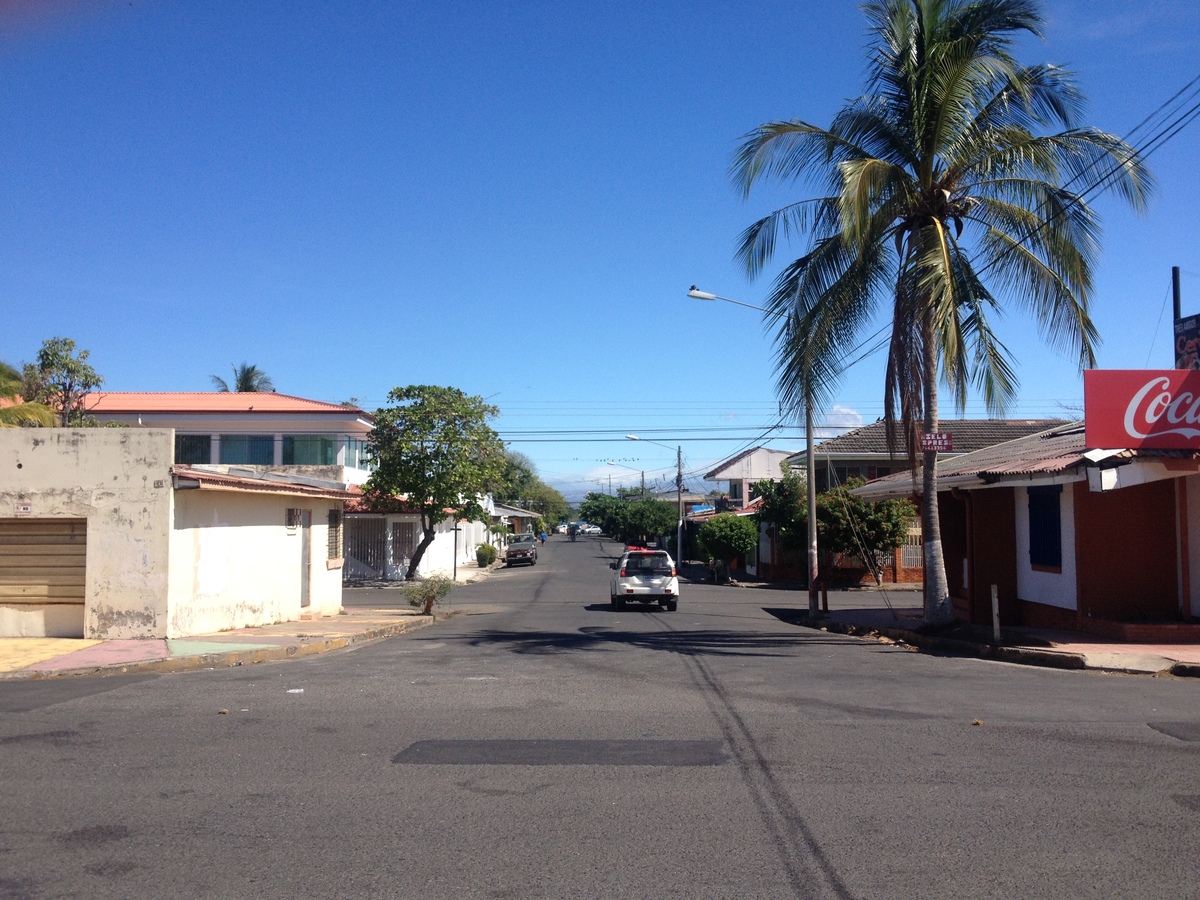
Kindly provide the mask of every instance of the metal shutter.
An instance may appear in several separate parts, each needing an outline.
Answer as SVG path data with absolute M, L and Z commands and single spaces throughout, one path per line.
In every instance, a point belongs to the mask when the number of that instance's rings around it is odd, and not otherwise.
M 8 519 L 0 521 L 0 604 L 7 606 L 29 605 L 83 605 L 85 594 L 86 546 L 86 519 Z

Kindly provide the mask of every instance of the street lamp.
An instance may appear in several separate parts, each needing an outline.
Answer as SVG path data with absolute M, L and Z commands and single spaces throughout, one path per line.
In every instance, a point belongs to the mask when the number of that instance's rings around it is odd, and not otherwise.
M 645 497 L 645 479 L 644 470 L 640 470 L 617 463 L 612 460 L 607 461 L 607 465 L 625 468 L 631 471 L 640 471 L 641 477 L 641 496 L 644 501 Z
M 683 529 L 684 525 L 682 491 L 683 484 L 682 471 L 682 448 L 680 444 L 675 448 L 677 453 L 677 476 L 676 480 L 678 508 L 677 541 L 676 549 L 677 553 L 677 564 L 682 565 L 684 561 L 683 556 Z M 656 441 L 642 438 L 628 433 L 626 439 L 654 444 L 670 450 L 669 446 Z M 643 477 L 643 493 L 644 491 L 644 475 Z
M 806 472 L 807 488 L 809 611 L 814 617 L 819 610 L 817 581 L 818 577 L 818 554 L 816 512 L 815 467 L 811 387 L 806 372 L 805 385 Z M 697 289 L 693 284 L 686 294 L 689 298 L 707 301 L 715 301 L 719 300 L 762 312 L 780 319 L 782 314 L 760 307 Z

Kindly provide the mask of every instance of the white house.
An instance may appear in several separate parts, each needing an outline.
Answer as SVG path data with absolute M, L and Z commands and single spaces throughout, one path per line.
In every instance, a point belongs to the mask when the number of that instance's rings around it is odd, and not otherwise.
M 745 507 L 754 499 L 752 487 L 755 482 L 767 480 L 778 481 L 783 477 L 782 465 L 792 452 L 756 446 L 717 464 L 712 471 L 705 474 L 704 479 L 711 481 L 728 481 L 728 494 L 731 506 L 735 509 Z
M 371 475 L 365 445 L 375 417 L 358 408 L 270 392 L 98 392 L 89 396 L 86 410 L 100 422 L 113 422 L 135 427 L 167 427 L 175 429 L 174 461 L 180 465 L 217 466 L 244 476 L 302 475 L 357 488 Z M 353 497 L 345 512 L 344 580 L 403 578 L 420 534 L 418 515 L 402 506 L 386 514 L 366 511 Z M 447 572 L 474 562 L 476 546 L 488 539 L 486 524 L 455 521 L 449 517 L 437 526 L 438 535 L 421 562 L 421 573 Z

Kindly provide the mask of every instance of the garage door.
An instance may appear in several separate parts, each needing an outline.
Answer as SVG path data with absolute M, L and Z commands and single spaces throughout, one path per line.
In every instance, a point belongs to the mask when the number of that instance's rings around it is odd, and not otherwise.
M 15 621 L 24 623 L 19 633 L 33 635 L 40 631 L 49 636 L 72 636 L 77 631 L 82 636 L 86 562 L 86 519 L 9 519 L 0 521 L 0 607 L 7 608 L 6 622 L 9 633 Z

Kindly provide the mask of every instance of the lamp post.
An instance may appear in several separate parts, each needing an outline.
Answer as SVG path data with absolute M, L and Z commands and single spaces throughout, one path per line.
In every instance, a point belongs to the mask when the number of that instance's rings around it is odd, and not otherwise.
M 808 531 L 808 567 L 809 611 L 814 617 L 819 610 L 819 594 L 817 584 L 819 572 L 816 514 L 815 466 L 811 388 L 806 377 L 805 403 L 807 507 Z M 780 315 L 764 308 L 700 290 L 694 284 L 687 293 L 688 298 L 707 301 L 715 301 L 719 300 L 762 312 L 780 318 Z
M 683 481 L 682 474 L 682 449 L 680 444 L 676 448 L 677 456 L 677 476 L 676 480 L 678 511 L 677 534 L 677 557 L 676 561 L 678 565 L 683 565 L 683 526 L 684 522 L 682 492 Z M 667 445 L 651 440 L 642 438 L 628 433 L 626 439 L 654 444 L 669 449 L 673 449 Z
M 607 465 L 625 468 L 631 471 L 640 471 L 641 477 L 641 497 L 644 501 L 646 497 L 645 488 L 645 477 L 644 470 L 640 470 L 617 463 L 612 460 L 607 461 Z

